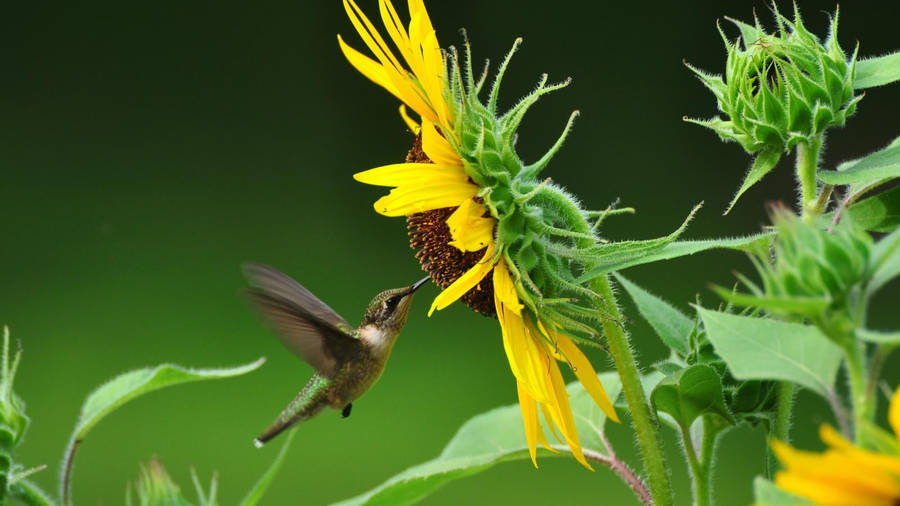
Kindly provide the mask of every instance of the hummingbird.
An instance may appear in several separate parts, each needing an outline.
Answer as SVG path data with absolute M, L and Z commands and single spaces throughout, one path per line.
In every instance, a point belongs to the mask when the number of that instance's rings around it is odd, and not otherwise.
M 350 415 L 353 403 L 373 386 L 382 374 L 395 342 L 406 321 L 414 293 L 431 278 L 427 277 L 409 286 L 383 291 L 374 297 L 369 304 L 358 328 L 354 328 L 332 309 L 291 277 L 269 266 L 255 263 L 243 266 L 249 285 L 249 296 L 265 320 L 272 326 L 281 343 L 315 369 L 314 375 L 271 425 L 253 442 L 258 448 L 291 426 L 314 417 L 326 407 L 341 410 L 344 419 Z

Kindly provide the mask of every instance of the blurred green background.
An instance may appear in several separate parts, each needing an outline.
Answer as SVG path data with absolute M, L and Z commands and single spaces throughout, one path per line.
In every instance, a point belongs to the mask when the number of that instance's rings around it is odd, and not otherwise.
M 178 387 L 137 400 L 101 423 L 82 446 L 74 476 L 74 498 L 81 504 L 119 504 L 140 463 L 156 455 L 186 489 L 191 465 L 205 479 L 218 470 L 223 504 L 236 502 L 270 463 L 278 445 L 256 451 L 250 443 L 312 374 L 269 335 L 242 298 L 241 262 L 266 262 L 291 274 L 355 324 L 369 298 L 380 289 L 408 284 L 421 276 L 401 220 L 378 217 L 370 205 L 383 191 L 351 180 L 355 171 L 402 160 L 412 140 L 396 113 L 396 100 L 355 73 L 338 52 L 336 32 L 362 48 L 338 0 L 307 2 L 18 2 L 4 5 L 0 35 L 0 108 L 4 122 L 0 139 L 0 317 L 26 350 L 17 385 L 34 422 L 19 455 L 24 463 L 50 465 L 35 480 L 54 491 L 61 456 L 85 394 L 112 375 L 161 361 L 201 367 L 244 363 L 265 355 L 264 368 L 243 378 Z M 694 238 L 752 233 L 766 222 L 764 202 L 795 199 L 789 158 L 746 196 L 729 217 L 720 216 L 750 162 L 739 146 L 722 144 L 708 131 L 682 122 L 682 116 L 708 117 L 716 113 L 713 98 L 681 63 L 685 59 L 708 71 L 721 72 L 725 53 L 714 22 L 724 14 L 749 20 L 755 7 L 767 24 L 772 18 L 764 2 L 552 3 L 534 1 L 428 2 L 442 44 L 459 44 L 458 28 L 467 27 L 477 58 L 500 59 L 517 35 L 526 40 L 508 75 L 502 95 L 507 106 L 529 89 L 542 71 L 557 79 L 574 76 L 574 86 L 543 101 L 526 120 L 518 144 L 525 160 L 533 159 L 552 143 L 573 108 L 583 111 L 573 135 L 546 174 L 575 191 L 589 207 L 600 208 L 619 197 L 639 214 L 613 220 L 604 233 L 611 239 L 654 237 L 671 231 L 697 201 L 707 204 L 687 234 Z M 265 504 L 322 504 L 364 492 L 400 470 L 435 456 L 461 423 L 478 413 L 517 399 L 496 323 L 457 305 L 426 319 L 426 308 L 436 288 L 423 289 L 384 376 L 346 421 L 330 411 L 303 427 Z M 447 486 L 424 504 L 635 504 L 627 489 L 605 470 L 588 473 L 570 459 L 543 459 L 539 472 L 523 460 Z M 741 254 L 716 252 L 628 271 L 628 277 L 686 309 L 696 294 L 715 305 L 706 283 L 731 284 L 733 269 L 750 270 Z M 870 90 L 846 130 L 832 132 L 824 159 L 827 167 L 882 146 L 896 136 L 900 94 L 897 88 Z M 741 428 L 724 438 L 715 485 L 720 504 L 748 504 L 751 477 L 763 469 L 762 436 Z M 842 11 L 840 40 L 846 49 L 860 41 L 862 56 L 898 49 L 888 2 L 847 2 Z M 802 393 L 795 433 L 798 444 L 816 447 L 815 425 L 829 419 L 822 401 Z M 633 317 L 630 328 L 643 365 L 659 359 L 665 352 L 644 323 Z M 672 431 L 665 430 L 681 505 L 689 502 L 689 487 Z M 815 32 L 822 34 L 834 3 L 803 1 L 804 12 Z M 626 425 L 610 429 L 620 454 L 635 457 Z M 897 302 L 897 286 L 882 295 L 882 310 Z M 360 0 L 365 11 L 377 16 L 376 1 Z M 607 356 L 595 353 L 598 369 L 609 368 Z M 892 324 L 884 310 L 874 323 Z

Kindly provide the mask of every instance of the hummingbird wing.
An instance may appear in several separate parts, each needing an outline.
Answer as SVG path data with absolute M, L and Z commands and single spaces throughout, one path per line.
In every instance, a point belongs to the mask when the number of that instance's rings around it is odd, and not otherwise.
M 273 268 L 260 264 L 248 264 L 243 267 L 250 284 L 249 295 L 263 316 L 274 328 L 277 336 L 284 346 L 311 365 L 318 373 L 327 378 L 333 378 L 341 366 L 361 348 L 361 343 L 352 335 L 353 329 L 345 320 L 308 290 L 288 276 Z

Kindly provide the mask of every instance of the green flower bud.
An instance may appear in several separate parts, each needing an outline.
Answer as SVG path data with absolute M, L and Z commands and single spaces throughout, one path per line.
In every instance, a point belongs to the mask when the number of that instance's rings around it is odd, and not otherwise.
M 21 355 L 21 351 L 17 351 L 10 364 L 9 345 L 10 338 L 8 327 L 4 327 L 2 356 L 0 364 L 0 452 L 5 457 L 11 457 L 12 452 L 22 441 L 30 421 L 25 412 L 25 404 L 22 400 L 13 390 L 13 383 Z
M 179 486 L 171 478 L 160 461 L 153 457 L 147 466 L 142 466 L 136 487 L 138 499 L 137 504 L 141 506 L 194 506 L 181 494 Z M 129 504 L 131 504 L 129 489 Z
M 869 277 L 872 241 L 869 235 L 848 220 L 843 221 L 830 231 L 820 223 L 808 223 L 784 208 L 776 208 L 772 214 L 776 238 L 771 248 L 759 247 L 750 257 L 761 278 L 762 287 L 758 287 L 744 279 L 745 284 L 751 289 L 753 295 L 734 294 L 722 289 L 717 290 L 722 296 L 738 305 L 759 307 L 771 313 L 791 319 L 808 320 L 821 327 L 830 336 L 844 335 L 855 327 L 857 319 L 855 314 L 856 302 L 863 295 L 863 288 Z
M 849 116 L 853 114 L 862 95 L 854 95 L 853 84 L 858 47 L 848 59 L 837 40 L 838 13 L 831 18 L 830 32 L 824 44 L 805 27 L 795 5 L 793 22 L 780 13 L 772 4 L 778 29 L 774 34 L 766 33 L 756 18 L 754 27 L 732 19 L 741 31 L 741 37 L 732 43 L 719 27 L 727 52 L 725 76 L 712 75 L 688 65 L 706 87 L 712 91 L 725 118 L 716 117 L 708 120 L 684 119 L 715 131 L 723 141 L 736 141 L 750 154 L 760 153 L 736 198 L 776 165 L 782 153 L 802 144 L 819 149 L 826 129 L 835 126 L 843 126 Z

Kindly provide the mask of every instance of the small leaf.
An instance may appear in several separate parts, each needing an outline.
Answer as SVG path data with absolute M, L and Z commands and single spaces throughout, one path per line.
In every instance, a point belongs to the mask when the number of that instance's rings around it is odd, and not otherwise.
M 698 308 L 710 341 L 727 364 L 733 376 L 740 380 L 784 380 L 794 382 L 820 394 L 826 398 L 832 390 L 842 357 L 841 349 L 829 340 L 815 327 L 794 323 L 781 322 L 768 319 L 734 315 Z
M 853 83 L 855 89 L 862 89 L 885 85 L 900 80 L 900 52 L 896 52 L 887 55 L 859 60 L 856 65 L 856 75 Z
M 241 502 L 239 506 L 255 506 L 261 499 L 283 464 L 285 457 L 294 437 L 296 433 L 296 429 L 289 432 L 271 465 L 255 484 Z
M 780 149 L 767 149 L 762 151 L 758 154 L 746 176 L 742 185 L 733 198 L 727 209 L 723 214 L 727 215 L 737 202 L 740 197 L 752 186 L 760 180 L 777 165 L 781 157 L 781 153 Z
M 880 181 L 884 181 L 900 177 L 900 138 L 893 141 L 889 146 L 868 155 L 862 158 L 840 164 L 836 171 L 823 171 L 818 174 L 819 180 L 832 185 L 847 185 L 852 184 L 865 185 Z
M 775 484 L 764 478 L 757 476 L 754 481 L 754 490 L 755 504 L 759 506 L 793 505 L 811 504 L 810 502 L 778 488 Z
M 668 376 L 657 385 L 651 395 L 651 402 L 655 410 L 670 414 L 684 429 L 689 429 L 694 420 L 698 417 L 705 414 L 714 414 L 731 423 L 732 417 L 725 405 L 720 376 L 711 367 L 701 364 L 696 364 Z
M 64 471 L 61 487 L 62 504 L 70 504 L 69 489 L 69 479 L 75 452 L 90 430 L 106 416 L 129 401 L 147 393 L 176 384 L 199 381 L 235 377 L 257 370 L 265 361 L 264 357 L 256 361 L 248 364 L 231 368 L 211 369 L 191 369 L 169 364 L 127 372 L 114 378 L 96 389 L 88 396 L 83 405 L 80 416 L 67 448 L 63 467 Z
M 873 268 L 872 276 L 867 288 L 869 293 L 873 293 L 890 281 L 900 275 L 900 227 L 877 242 L 872 249 L 872 256 L 871 260 Z
M 830 299 L 822 297 L 786 297 L 761 296 L 737 293 L 720 286 L 712 285 L 712 290 L 725 300 L 739 307 L 757 307 L 772 313 L 784 315 L 789 314 L 797 314 L 810 317 L 819 315 L 828 308 L 831 303 Z
M 605 274 L 640 265 L 692 255 L 701 252 L 714 249 L 721 249 L 744 250 L 757 243 L 767 241 L 771 238 L 772 233 L 764 233 L 745 237 L 682 241 L 676 241 L 663 245 L 647 249 L 643 249 L 636 246 L 632 248 L 625 248 L 609 254 L 599 251 L 595 265 L 591 270 L 578 278 L 577 283 Z
M 858 202 L 849 208 L 849 216 L 857 225 L 866 230 L 878 232 L 890 232 L 900 227 L 900 186 L 899 186 Z
M 366 493 L 336 504 L 343 506 L 368 505 L 407 505 L 420 501 L 448 482 L 481 472 L 501 462 L 529 459 L 525 438 L 521 413 L 518 405 L 497 408 L 477 416 L 465 423 L 437 458 L 406 470 Z M 606 419 L 605 415 L 578 382 L 567 386 L 579 436 L 583 447 L 596 450 L 605 448 L 598 434 L 602 433 Z M 599 377 L 611 399 L 616 399 L 620 393 L 621 387 L 616 373 L 600 373 Z M 569 454 L 543 452 L 545 457 Z
M 625 289 L 635 303 L 640 314 L 644 317 L 664 343 L 670 348 L 683 355 L 688 355 L 689 351 L 688 338 L 694 326 L 694 322 L 669 303 L 657 297 L 625 278 L 619 274 L 615 274 L 616 279 Z

